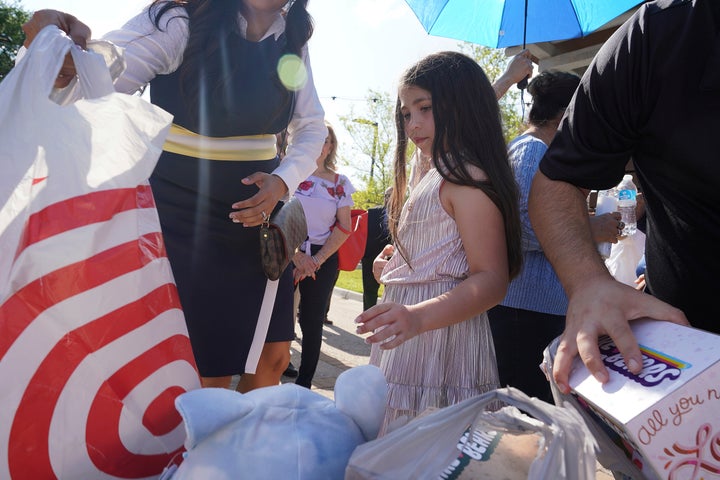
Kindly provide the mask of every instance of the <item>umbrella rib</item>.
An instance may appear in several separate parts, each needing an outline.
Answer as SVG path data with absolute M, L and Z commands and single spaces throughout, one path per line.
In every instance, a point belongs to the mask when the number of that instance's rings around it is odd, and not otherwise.
M 447 6 L 450 0 L 445 0 L 443 6 L 439 9 L 437 14 L 433 20 L 432 24 L 428 26 L 427 31 L 429 33 L 431 32 L 434 26 L 435 25 L 442 14 L 442 13 Z
M 498 27 L 498 33 L 496 43 L 497 46 L 500 42 L 500 37 L 501 37 L 500 33 L 502 30 L 502 26 L 504 18 L 505 18 L 507 6 L 507 1 L 506 1 L 502 4 L 503 6 L 502 13 L 500 17 L 500 23 Z
M 586 36 L 582 25 L 578 16 L 578 14 L 575 0 L 570 0 L 570 3 L 572 7 L 573 13 L 575 15 L 575 19 L 579 28 L 580 32 L 580 37 L 582 37 Z

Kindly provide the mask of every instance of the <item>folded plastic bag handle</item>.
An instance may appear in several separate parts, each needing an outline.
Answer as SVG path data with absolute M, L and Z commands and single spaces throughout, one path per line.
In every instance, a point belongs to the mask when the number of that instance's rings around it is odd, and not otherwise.
M 83 97 L 89 99 L 98 98 L 114 92 L 113 82 L 108 68 L 102 55 L 86 50 L 84 50 L 77 46 L 73 45 L 71 52 L 75 65 Z
M 517 407 L 549 425 L 557 424 L 557 420 L 548 412 L 546 408 L 543 408 L 543 404 L 536 403 L 532 398 L 520 390 L 510 387 L 500 389 L 496 389 L 477 398 L 478 402 L 475 406 L 476 408 L 483 407 L 494 401 L 501 401 L 509 405 Z
M 478 422 L 479 416 L 485 411 L 485 407 L 492 402 L 501 401 L 505 403 L 516 407 L 529 414 L 538 420 L 550 426 L 557 425 L 564 420 L 562 410 L 557 410 L 557 407 L 547 404 L 538 399 L 532 398 L 520 390 L 513 387 L 507 387 L 499 389 L 493 390 L 466 400 L 457 405 L 457 408 L 480 411 L 473 421 L 473 430 Z M 427 427 L 435 427 L 434 423 L 428 422 Z
M 71 38 L 57 27 L 52 25 L 43 28 L 30 45 L 27 53 L 16 68 L 25 69 L 33 74 L 24 76 L 25 86 L 41 98 L 48 101 L 56 78 L 60 70 L 66 54 L 71 51 L 80 82 L 82 93 L 85 98 L 97 98 L 108 94 L 114 91 L 109 71 L 101 55 L 85 51 L 75 45 Z

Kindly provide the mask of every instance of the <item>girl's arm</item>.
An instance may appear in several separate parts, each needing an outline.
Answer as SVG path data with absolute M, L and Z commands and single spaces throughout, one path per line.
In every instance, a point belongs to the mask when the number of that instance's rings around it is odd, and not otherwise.
M 440 195 L 443 206 L 455 220 L 463 243 L 469 266 L 468 277 L 447 293 L 414 305 L 402 305 L 390 303 L 379 304 L 366 311 L 356 318 L 357 334 L 376 332 L 365 340 L 370 343 L 382 342 L 381 349 L 393 349 L 416 335 L 434 329 L 442 328 L 468 319 L 483 312 L 496 305 L 504 298 L 509 281 L 504 224 L 502 214 L 488 197 L 480 189 L 444 182 Z

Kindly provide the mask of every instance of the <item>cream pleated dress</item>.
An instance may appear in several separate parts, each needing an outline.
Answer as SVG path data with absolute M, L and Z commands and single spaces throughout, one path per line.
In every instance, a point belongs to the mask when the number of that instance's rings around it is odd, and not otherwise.
M 370 363 L 379 367 L 383 371 L 389 386 L 388 406 L 381 434 L 386 432 L 387 426 L 402 417 L 413 418 L 429 407 L 444 407 L 497 388 L 498 377 L 491 331 L 486 314 L 482 314 L 459 323 L 421 334 L 390 350 L 382 350 L 374 343 L 371 350 Z M 469 267 L 456 223 L 442 207 L 439 196 L 440 188 L 445 181 L 435 169 L 431 169 L 412 192 L 402 211 L 398 236 L 409 260 L 409 265 L 397 251 L 384 269 L 381 281 L 385 286 L 381 303 L 390 302 L 412 305 L 448 292 L 467 277 Z

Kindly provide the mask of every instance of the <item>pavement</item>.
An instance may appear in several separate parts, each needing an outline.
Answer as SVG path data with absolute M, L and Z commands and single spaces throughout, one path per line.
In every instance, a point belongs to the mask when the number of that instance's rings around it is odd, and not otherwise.
M 323 330 L 323 343 L 319 363 L 313 379 L 312 389 L 326 397 L 333 399 L 333 391 L 336 379 L 339 374 L 348 369 L 356 366 L 369 364 L 370 345 L 365 343 L 363 338 L 355 334 L 354 320 L 362 311 L 362 294 L 335 287 L 332 298 L 328 319 L 332 321 L 334 325 L 325 325 Z M 296 340 L 291 343 L 291 361 L 295 367 L 300 366 L 301 336 L 300 326 L 296 324 Z M 295 379 L 283 377 L 282 382 L 291 382 Z
M 364 342 L 364 338 L 355 334 L 354 320 L 362 311 L 362 294 L 335 287 L 328 317 L 334 324 L 325 325 L 323 331 L 323 344 L 321 350 L 320 360 L 313 381 L 312 390 L 333 400 L 333 389 L 337 376 L 344 371 L 355 366 L 364 365 L 369 363 L 370 346 Z M 296 340 L 291 343 L 291 360 L 297 368 L 300 363 L 301 335 L 300 327 L 296 324 Z M 598 463 L 595 480 L 614 480 L 613 475 Z M 293 382 L 294 378 L 282 377 L 282 383 Z

